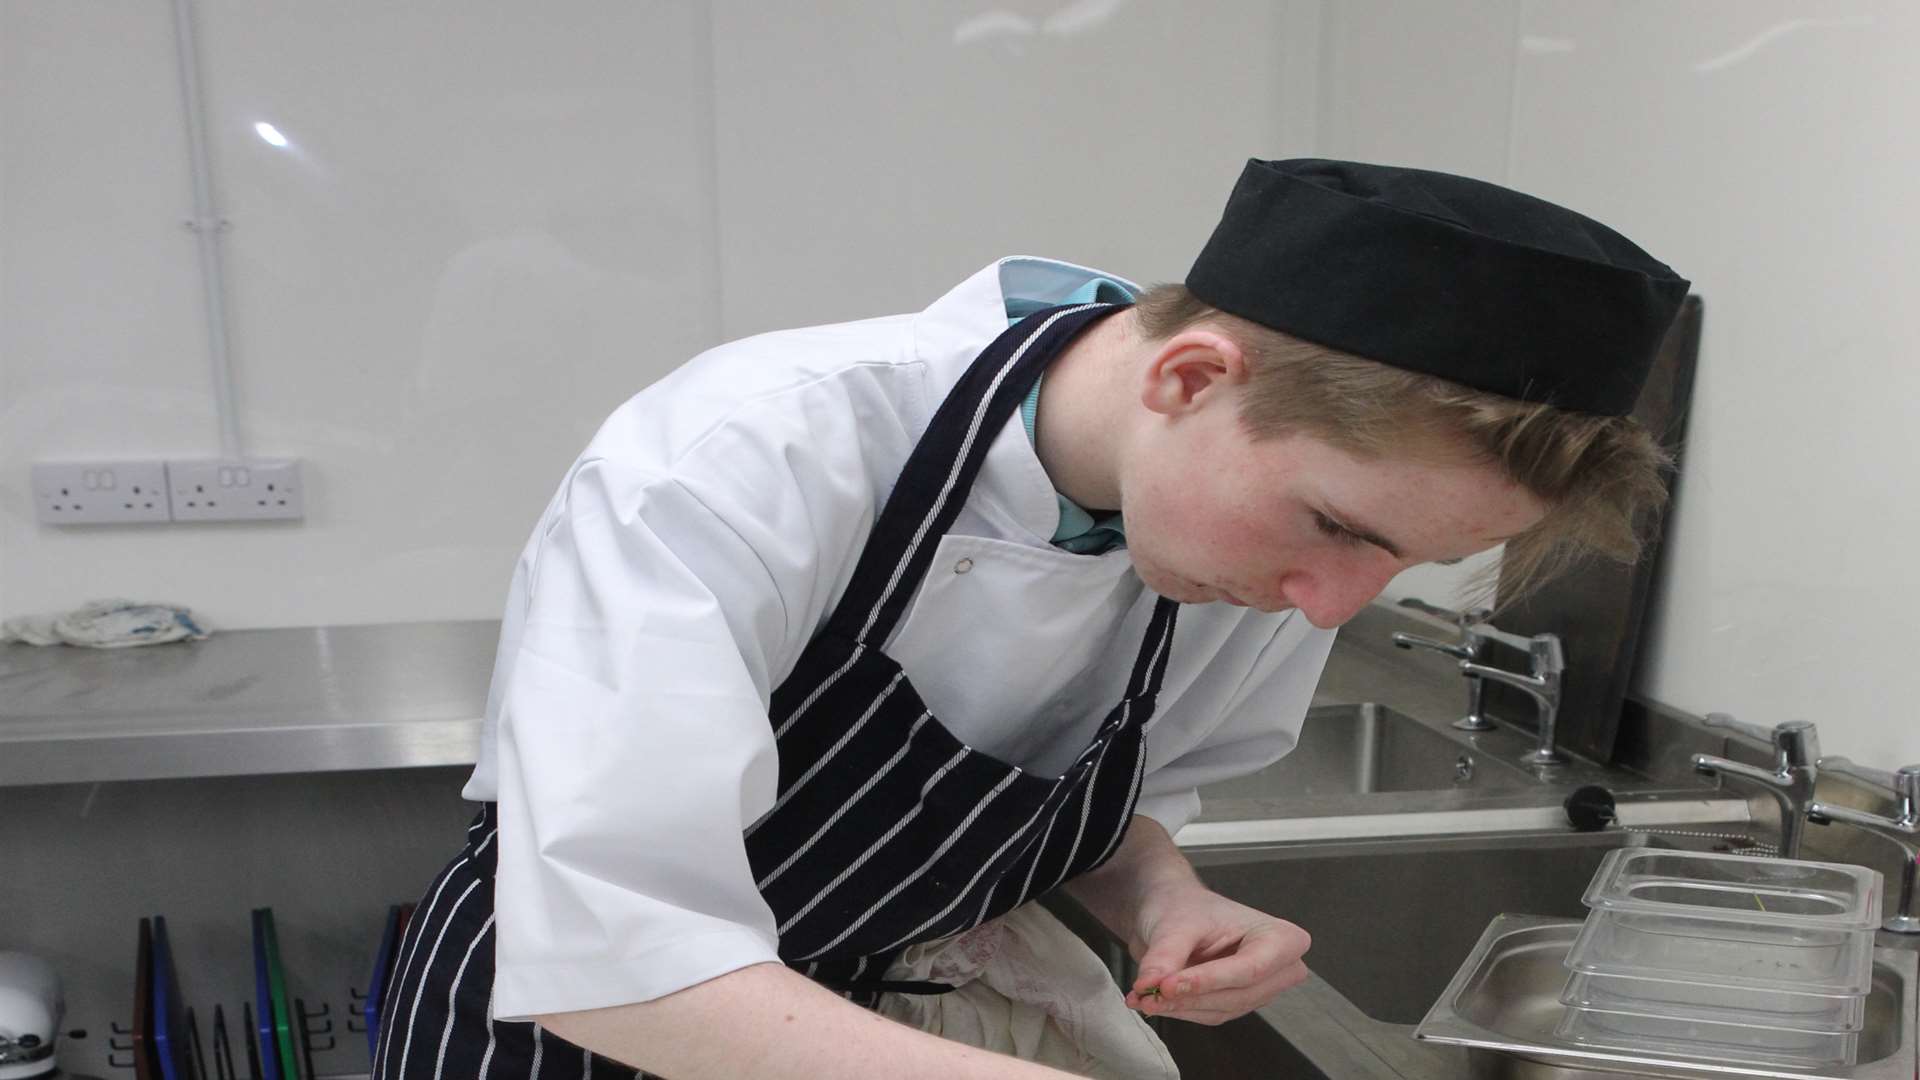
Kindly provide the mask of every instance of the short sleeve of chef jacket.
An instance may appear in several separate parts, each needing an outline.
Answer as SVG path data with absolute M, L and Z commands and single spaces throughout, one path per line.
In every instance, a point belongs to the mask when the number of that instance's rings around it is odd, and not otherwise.
M 724 346 L 667 377 L 616 411 L 567 475 L 519 561 L 511 584 L 488 709 L 497 734 L 466 794 L 499 801 L 494 1016 L 505 1019 L 653 999 L 750 964 L 777 960 L 775 924 L 746 861 L 742 830 L 773 804 L 778 768 L 766 704 L 847 581 L 879 500 L 863 460 L 903 460 L 913 441 L 904 418 L 882 406 L 918 395 L 922 374 L 911 364 L 848 365 L 824 342 L 818 371 L 809 365 L 807 331 L 790 332 L 777 372 L 738 346 Z
M 741 832 L 773 804 L 778 768 L 766 703 L 844 589 L 879 504 L 915 440 L 910 414 L 931 415 L 923 372 L 891 355 L 849 361 L 905 335 L 881 321 L 781 332 L 776 346 L 747 339 L 699 357 L 615 411 L 561 483 L 518 563 L 510 587 L 488 708 L 490 732 L 467 797 L 499 801 L 493 1016 L 505 1020 L 650 1000 L 754 963 L 778 961 L 775 920 L 754 886 Z M 1290 750 L 1331 636 L 1297 618 L 1265 617 L 1277 631 L 1235 632 L 1243 610 L 1183 611 L 1175 667 L 1221 660 L 1225 678 L 1173 673 L 1192 718 L 1158 724 L 1150 741 L 1139 810 L 1175 832 L 1197 809 L 1196 786 L 1257 768 Z

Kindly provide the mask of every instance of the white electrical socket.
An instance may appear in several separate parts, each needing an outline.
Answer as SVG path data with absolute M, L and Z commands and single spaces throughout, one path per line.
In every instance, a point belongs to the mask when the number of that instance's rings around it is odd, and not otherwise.
M 217 521 L 299 519 L 304 517 L 304 492 L 298 459 L 255 459 L 235 460 L 207 459 L 166 462 L 172 519 L 176 521 Z
M 41 523 L 60 525 L 163 523 L 170 520 L 165 463 L 156 460 L 70 463 L 44 463 L 31 465 L 31 483 L 36 516 Z

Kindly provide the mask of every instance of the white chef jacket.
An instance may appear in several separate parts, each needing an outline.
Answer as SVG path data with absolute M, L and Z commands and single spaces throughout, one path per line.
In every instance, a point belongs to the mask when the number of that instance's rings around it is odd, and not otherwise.
M 985 267 L 921 313 L 763 334 L 707 351 L 617 408 L 566 475 L 519 559 L 510 585 L 477 766 L 463 794 L 499 804 L 494 1017 L 508 1019 L 650 1000 L 753 963 L 778 961 L 775 920 L 753 884 L 741 832 L 774 804 L 778 767 L 767 702 L 845 591 L 870 526 L 937 405 L 981 350 L 1007 327 L 1006 297 L 1059 300 L 1103 271 L 1020 256 Z M 1153 605 L 1124 548 L 1091 557 L 1051 546 L 1059 512 L 1055 493 L 1016 415 L 994 437 L 981 473 L 887 649 L 939 720 L 967 745 L 1045 776 L 1062 772 L 1121 698 Z M 1183 606 L 1148 746 L 1139 810 L 1174 832 L 1199 809 L 1195 786 L 1257 770 L 1291 750 L 1334 635 L 1298 615 L 1215 604 Z

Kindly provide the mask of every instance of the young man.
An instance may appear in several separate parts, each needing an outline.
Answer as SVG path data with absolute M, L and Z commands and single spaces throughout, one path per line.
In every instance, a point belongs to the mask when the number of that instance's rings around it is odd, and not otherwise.
M 1537 576 L 1570 544 L 1633 557 L 1635 514 L 1660 495 L 1657 449 L 1625 416 L 1688 283 L 1613 231 L 1569 211 L 1489 184 L 1418 170 L 1310 160 L 1250 163 L 1186 283 L 1145 294 L 1119 278 L 1044 259 L 1003 259 L 918 314 L 762 335 L 699 356 L 616 411 L 566 476 L 521 558 L 510 589 L 480 762 L 465 794 L 485 805 L 459 858 L 429 887 L 400 952 L 374 1071 L 381 1080 L 472 1075 L 738 1077 L 1057 1076 L 1063 1072 L 932 1037 L 860 1008 L 949 989 L 902 962 L 1063 886 L 1133 948 L 1141 978 L 1106 1004 L 1215 1024 L 1258 1007 L 1303 978 L 1307 931 L 1205 890 L 1169 838 L 1198 809 L 1197 786 L 1262 767 L 1290 750 L 1336 628 L 1408 565 L 1462 558 L 1506 542 L 1506 574 Z

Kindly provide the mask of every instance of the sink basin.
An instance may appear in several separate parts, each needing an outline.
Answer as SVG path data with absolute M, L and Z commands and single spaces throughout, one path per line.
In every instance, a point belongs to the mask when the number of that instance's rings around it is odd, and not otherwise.
M 1432 790 L 1518 789 L 1534 785 L 1534 777 L 1516 766 L 1479 751 L 1465 734 L 1457 741 L 1389 708 L 1369 703 L 1315 707 L 1308 712 L 1297 747 L 1284 758 L 1259 772 L 1202 788 L 1202 799 L 1284 798 Z
M 1907 1080 L 1913 1075 L 1911 1047 L 1902 1048 L 1911 1035 L 1913 953 L 1879 949 L 1866 1002 L 1866 1021 L 1858 1040 L 1858 1063 L 1815 1066 L 1780 1061 L 1780 1049 L 1731 1044 L 1723 1057 L 1705 1061 L 1688 1057 L 1679 1048 L 1626 1050 L 1584 1045 L 1561 1036 L 1555 1029 L 1567 1012 L 1558 999 L 1568 976 L 1563 961 L 1580 929 L 1580 922 L 1507 915 L 1493 921 L 1419 1029 L 1420 1038 L 1474 1049 L 1474 1074 L 1511 1080 L 1633 1073 L 1637 1075 L 1691 1076 L 1710 1071 L 1726 1076 L 1833 1078 L 1896 1077 Z M 1782 1044 L 1807 1054 L 1809 1037 L 1781 1031 Z M 1822 1044 L 1816 1052 L 1835 1052 Z
M 1250 1014 L 1214 1027 L 1156 1018 L 1149 1021 L 1178 1065 L 1182 1077 L 1212 1080 L 1329 1080 L 1328 1076 L 1257 1014 Z
M 1204 882 L 1223 894 L 1297 923 L 1314 935 L 1306 963 L 1354 1015 L 1342 1023 L 1357 1033 L 1375 1021 L 1371 1038 L 1384 1039 L 1403 1066 L 1400 1074 L 1534 1080 L 1619 1077 L 1620 1064 L 1578 1063 L 1556 1054 L 1540 1054 L 1531 1061 L 1488 1050 L 1411 1049 L 1410 1028 L 1426 1017 L 1478 950 L 1497 916 L 1512 913 L 1575 928 L 1587 913 L 1580 898 L 1605 855 L 1625 843 L 1708 848 L 1714 841 L 1609 832 L 1406 838 L 1206 849 L 1189 853 Z M 1834 1075 L 1851 1077 L 1912 1076 L 1913 957 L 1906 952 L 1883 949 L 1876 956 L 1875 981 L 1859 1043 L 1859 1065 Z M 1479 1029 L 1526 1035 L 1555 1009 L 1567 975 L 1559 949 L 1520 950 L 1495 972 L 1509 994 L 1491 993 L 1455 1002 L 1465 1020 Z M 1293 1075 L 1270 1063 L 1287 1060 L 1303 1031 L 1285 1024 L 1263 1030 L 1217 1034 L 1203 1052 L 1258 1051 L 1268 1071 L 1256 1073 L 1219 1072 L 1220 1077 Z M 1701 1069 L 1648 1069 L 1635 1075 L 1701 1077 Z M 1735 1069 L 1725 1075 L 1766 1075 Z
M 1599 833 L 1522 837 L 1433 838 L 1193 852 L 1193 859 L 1205 884 L 1226 896 L 1299 924 L 1314 937 L 1307 965 L 1369 1017 L 1390 1023 L 1417 1024 L 1443 991 L 1495 915 L 1508 912 L 1584 919 L 1581 895 L 1607 852 L 1627 841 L 1625 833 Z

